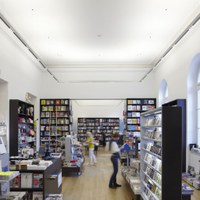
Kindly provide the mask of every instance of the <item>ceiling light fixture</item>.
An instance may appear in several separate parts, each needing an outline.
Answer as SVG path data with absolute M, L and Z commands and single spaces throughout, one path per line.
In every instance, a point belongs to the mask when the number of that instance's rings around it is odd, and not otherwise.
M 166 57 L 169 52 L 173 49 L 175 45 L 177 45 L 180 41 L 189 31 L 200 19 L 200 12 L 193 20 L 183 31 L 179 36 L 169 47 L 158 59 L 158 60 L 150 70 L 141 78 L 139 82 L 142 82 L 152 71 L 156 69 L 164 57 Z

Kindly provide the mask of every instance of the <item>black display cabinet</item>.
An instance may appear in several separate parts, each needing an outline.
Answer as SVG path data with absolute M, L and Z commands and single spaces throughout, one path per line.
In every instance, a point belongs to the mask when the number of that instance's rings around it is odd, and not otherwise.
M 36 145 L 36 137 L 34 131 L 34 106 L 31 104 L 21 101 L 22 100 L 11 99 L 9 103 L 9 107 L 10 111 L 9 120 L 10 124 L 9 125 L 10 129 L 9 130 L 10 137 L 9 138 L 10 156 L 19 156 L 22 154 L 22 150 L 26 148 L 33 148 L 34 152 L 35 151 Z

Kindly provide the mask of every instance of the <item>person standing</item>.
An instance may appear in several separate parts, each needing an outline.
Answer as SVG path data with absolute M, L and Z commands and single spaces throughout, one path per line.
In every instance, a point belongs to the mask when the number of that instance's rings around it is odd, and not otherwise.
M 109 188 L 116 189 L 117 187 L 121 187 L 121 185 L 117 183 L 117 179 L 118 167 L 119 154 L 120 150 L 117 143 L 119 139 L 119 137 L 120 137 L 118 133 L 114 133 L 112 136 L 112 139 L 110 145 L 110 149 L 112 154 L 111 157 L 111 161 L 113 165 L 113 172 L 110 178 L 109 184 Z
M 94 139 L 91 132 L 87 132 L 87 137 L 88 135 L 87 141 L 89 152 L 89 158 L 90 160 L 89 165 L 94 165 L 92 164 L 96 165 L 97 161 L 96 160 L 96 156 L 94 154 Z

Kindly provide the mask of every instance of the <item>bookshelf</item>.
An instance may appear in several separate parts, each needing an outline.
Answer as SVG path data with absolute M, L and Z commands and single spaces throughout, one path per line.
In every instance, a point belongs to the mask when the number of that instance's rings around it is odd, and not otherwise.
M 124 118 L 125 129 L 126 131 L 126 135 L 124 135 L 124 140 L 129 140 L 129 141 L 134 143 L 135 138 L 137 138 L 139 143 L 140 133 L 140 119 L 141 113 L 151 110 L 156 108 L 156 99 L 154 98 L 130 98 L 126 99 L 126 106 L 125 110 L 126 110 Z
M 100 145 L 102 145 L 111 140 L 111 137 L 114 132 L 119 132 L 119 118 L 78 118 L 78 140 L 81 142 L 85 142 L 87 138 L 87 131 L 88 131 L 92 132 L 93 136 L 94 136 L 95 140 L 99 140 Z
M 9 103 L 10 109 L 10 113 L 9 117 L 10 123 L 9 129 L 10 131 L 10 135 L 9 139 L 10 143 L 10 156 L 22 156 L 22 153 L 23 149 L 28 148 L 33 148 L 34 152 L 35 151 L 36 145 L 36 137 L 34 131 L 34 107 L 33 105 L 19 100 L 11 99 Z
M 63 140 L 64 142 L 66 136 L 71 134 L 72 128 L 72 108 L 70 99 L 40 99 L 40 144 L 45 146 L 48 145 L 50 153 L 51 152 L 61 153 L 64 151 L 63 148 Z
M 153 199 L 158 200 L 181 199 L 182 181 L 181 156 L 182 138 L 181 125 L 182 127 L 181 118 L 181 108 L 179 107 L 163 106 L 163 107 L 149 111 L 141 114 L 141 174 L 140 172 L 141 180 L 141 195 L 144 200 L 148 200 Z

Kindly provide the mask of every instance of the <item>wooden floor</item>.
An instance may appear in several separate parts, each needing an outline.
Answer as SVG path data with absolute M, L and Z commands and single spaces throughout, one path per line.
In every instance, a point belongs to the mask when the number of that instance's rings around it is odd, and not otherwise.
M 64 177 L 63 180 L 62 192 L 63 196 L 63 200 L 132 200 L 133 196 L 132 192 L 129 186 L 126 182 L 121 175 L 120 168 L 118 175 L 118 183 L 122 184 L 122 188 L 113 189 L 109 189 L 108 184 L 110 176 L 112 172 L 112 167 L 110 159 L 110 154 L 101 150 L 97 155 L 97 166 L 88 166 L 88 156 L 86 156 L 86 160 L 84 166 L 84 170 L 82 175 L 78 176 L 77 175 Z M 200 200 L 200 191 L 196 190 L 191 200 Z
M 194 190 L 194 192 L 192 196 L 191 200 L 200 200 L 200 190 Z

